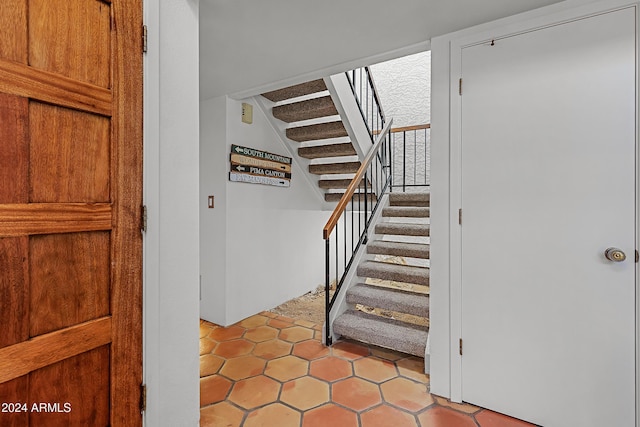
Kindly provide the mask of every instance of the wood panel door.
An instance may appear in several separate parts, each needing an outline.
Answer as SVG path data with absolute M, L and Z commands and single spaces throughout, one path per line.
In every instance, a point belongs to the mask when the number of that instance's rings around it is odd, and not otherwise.
M 141 426 L 140 387 L 142 379 L 142 265 L 140 219 L 142 196 L 142 0 L 1 0 L 0 11 L 0 426 Z

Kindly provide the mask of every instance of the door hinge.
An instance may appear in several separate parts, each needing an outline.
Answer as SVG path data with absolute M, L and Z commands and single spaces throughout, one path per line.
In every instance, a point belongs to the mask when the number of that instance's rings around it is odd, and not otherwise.
M 147 25 L 143 25 L 142 40 L 142 49 L 143 53 L 147 53 L 148 49 L 148 29 Z
M 462 90 L 463 80 L 461 77 L 459 80 L 459 95 L 462 95 Z
M 141 208 L 141 223 L 140 225 L 141 231 L 146 232 L 147 230 L 147 206 L 145 205 L 144 204 Z
M 458 219 L 460 226 L 462 223 L 462 209 L 459 209 L 458 215 Z
M 463 341 L 461 337 L 459 340 L 459 355 L 462 355 L 463 353 Z
M 147 390 L 145 384 L 141 384 L 140 387 L 140 408 L 141 412 L 147 411 L 146 410 Z
M 636 251 L 635 249 L 635 263 L 638 263 L 640 260 L 640 254 L 637 249 Z

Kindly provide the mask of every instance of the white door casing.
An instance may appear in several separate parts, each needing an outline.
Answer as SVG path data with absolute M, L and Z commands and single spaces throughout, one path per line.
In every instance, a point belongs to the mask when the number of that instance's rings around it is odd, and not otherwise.
M 632 425 L 635 418 L 635 284 L 636 188 L 636 7 L 632 7 L 567 22 L 504 35 L 461 47 L 460 69 L 464 84 L 458 112 L 460 150 L 460 205 L 463 210 L 460 247 L 461 333 L 465 349 L 461 361 L 461 399 L 547 426 Z M 620 264 L 605 260 L 602 252 L 609 246 L 621 247 L 629 258 Z

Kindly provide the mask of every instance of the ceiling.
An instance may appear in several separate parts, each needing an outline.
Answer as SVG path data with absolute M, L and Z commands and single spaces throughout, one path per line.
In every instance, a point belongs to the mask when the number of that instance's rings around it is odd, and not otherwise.
M 373 56 L 377 60 L 385 60 L 426 49 L 430 38 L 475 25 L 554 3 L 560 0 L 398 0 L 392 2 L 387 0 L 200 0 L 200 86 L 201 100 L 226 94 L 253 94 L 298 80 L 316 78 L 364 65 L 370 65 Z

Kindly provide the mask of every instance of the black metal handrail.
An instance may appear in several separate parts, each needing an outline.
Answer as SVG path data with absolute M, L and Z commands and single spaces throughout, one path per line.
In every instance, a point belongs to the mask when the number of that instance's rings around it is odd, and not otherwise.
M 377 210 L 382 196 L 390 186 L 392 173 L 391 156 L 390 131 L 392 119 L 377 136 L 376 140 L 328 221 L 323 230 L 323 238 L 325 242 L 325 341 L 326 345 L 331 345 L 330 316 L 331 310 L 339 294 L 346 277 L 352 267 L 355 255 L 362 244 L 366 244 L 368 231 L 373 217 Z M 335 276 L 336 287 L 333 296 L 330 296 L 331 280 Z
M 370 135 L 373 144 L 375 140 L 375 135 L 379 134 L 386 124 L 386 120 L 379 97 L 377 89 L 371 73 L 368 67 L 364 67 L 349 71 L 345 73 L 351 86 L 352 91 Z
M 391 179 L 390 190 L 399 189 L 403 192 L 416 187 L 430 187 L 430 124 L 424 124 L 413 126 L 391 129 L 391 161 L 393 172 Z

